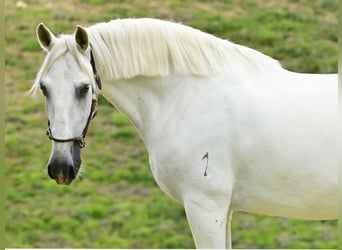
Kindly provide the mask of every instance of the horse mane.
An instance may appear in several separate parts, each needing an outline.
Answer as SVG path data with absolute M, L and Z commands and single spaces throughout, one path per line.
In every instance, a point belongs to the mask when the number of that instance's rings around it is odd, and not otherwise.
M 208 76 L 226 72 L 242 77 L 252 73 L 269 72 L 273 69 L 281 68 L 280 64 L 275 60 L 255 50 L 216 37 L 185 25 L 151 18 L 140 18 L 138 19 L 118 19 L 105 23 L 99 23 L 86 28 L 98 73 L 102 80 L 119 79 L 126 79 L 141 75 L 148 76 L 166 76 L 171 74 L 204 76 Z M 37 89 L 41 78 L 58 58 L 68 51 L 73 55 L 83 71 L 87 73 L 92 80 L 92 84 L 95 90 L 96 86 L 91 66 L 84 56 L 78 51 L 74 36 L 70 35 L 61 35 L 58 42 L 47 55 L 30 91 L 34 93 Z
M 280 64 L 275 60 L 255 50 L 216 37 L 185 25 L 156 19 L 146 18 L 141 18 L 137 19 L 118 19 L 105 23 L 101 23 L 90 26 L 87 30 L 91 46 L 94 52 L 94 57 L 100 76 L 104 79 L 114 79 L 131 78 L 139 75 L 152 76 L 165 76 L 173 73 L 182 75 L 189 74 L 197 76 L 208 76 L 220 73 L 227 72 L 240 75 L 249 72 L 268 72 L 272 69 L 277 69 L 281 68 Z

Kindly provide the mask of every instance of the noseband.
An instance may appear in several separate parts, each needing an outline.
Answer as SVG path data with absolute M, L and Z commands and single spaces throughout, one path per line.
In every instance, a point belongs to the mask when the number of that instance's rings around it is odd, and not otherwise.
M 93 92 L 92 96 L 92 100 L 90 113 L 88 117 L 87 122 L 83 130 L 81 135 L 78 137 L 76 137 L 64 139 L 57 138 L 53 136 L 50 127 L 50 122 L 48 119 L 48 128 L 46 133 L 49 139 L 58 142 L 63 142 L 61 143 L 70 142 L 77 142 L 82 149 L 85 145 L 85 137 L 87 133 L 90 122 L 92 120 L 95 118 L 97 111 L 97 102 L 98 104 L 97 98 L 97 94 Z M 92 68 L 95 80 L 98 88 L 101 89 L 102 85 L 101 80 L 97 72 L 93 55 L 92 50 L 90 50 L 90 55 L 91 59 L 90 61 Z

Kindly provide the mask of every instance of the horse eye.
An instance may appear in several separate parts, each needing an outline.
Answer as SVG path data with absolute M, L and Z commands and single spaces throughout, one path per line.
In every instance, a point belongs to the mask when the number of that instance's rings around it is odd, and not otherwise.
M 84 85 L 79 88 L 78 93 L 79 91 L 79 96 L 82 97 L 86 95 L 88 92 L 90 87 L 87 83 L 87 85 Z
M 42 84 L 40 84 L 40 88 L 44 96 L 46 97 L 48 94 L 46 86 L 45 86 Z

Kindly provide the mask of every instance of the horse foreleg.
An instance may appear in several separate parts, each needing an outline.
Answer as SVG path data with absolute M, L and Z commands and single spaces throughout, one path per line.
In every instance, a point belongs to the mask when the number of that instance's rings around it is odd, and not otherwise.
M 196 248 L 207 249 L 218 248 L 222 249 L 226 248 L 226 232 L 227 214 L 227 210 L 220 207 L 211 200 L 208 202 L 202 200 L 202 202 L 186 201 L 184 204 L 186 214 L 192 233 L 195 242 Z
M 232 215 L 232 211 L 229 211 L 228 213 L 226 227 L 226 249 L 232 249 L 231 234 L 231 223 Z

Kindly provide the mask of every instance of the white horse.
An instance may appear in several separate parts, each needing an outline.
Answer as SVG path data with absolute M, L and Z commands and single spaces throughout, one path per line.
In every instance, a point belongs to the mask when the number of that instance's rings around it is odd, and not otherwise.
M 80 148 L 84 146 L 84 137 L 89 123 L 95 112 L 96 94 L 100 93 L 128 117 L 139 133 L 148 151 L 151 169 L 158 186 L 171 198 L 184 205 L 195 243 L 197 248 L 231 248 L 230 222 L 233 211 L 243 211 L 267 215 L 310 220 L 323 220 L 338 219 L 337 195 L 338 191 L 337 130 L 338 95 L 336 74 L 303 74 L 290 72 L 281 67 L 278 62 L 256 51 L 213 36 L 183 25 L 160 20 L 144 18 L 115 20 L 85 28 L 78 25 L 75 34 L 56 37 L 43 23 L 37 26 L 38 41 L 47 54 L 46 58 L 31 91 L 40 87 L 46 97 L 46 106 L 49 123 L 48 135 L 52 141 L 52 150 L 48 165 L 48 174 L 60 184 L 69 184 L 76 176 L 80 166 Z

